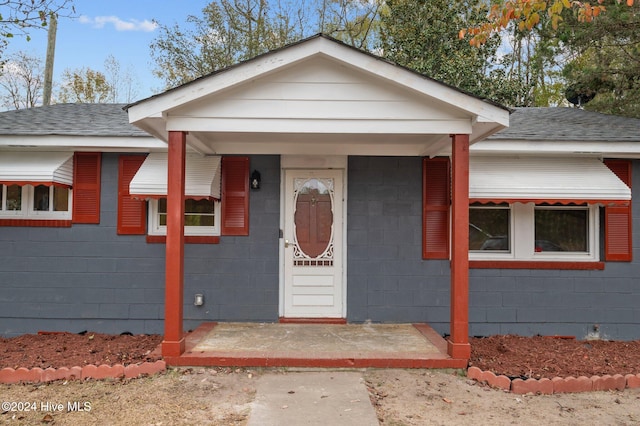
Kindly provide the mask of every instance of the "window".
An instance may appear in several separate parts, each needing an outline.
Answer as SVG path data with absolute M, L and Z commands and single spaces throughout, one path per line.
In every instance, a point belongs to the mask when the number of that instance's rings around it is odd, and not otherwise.
M 185 236 L 217 237 L 223 235 L 249 235 L 249 157 L 232 156 L 228 157 L 204 157 L 196 155 L 188 155 L 185 160 Z M 166 235 L 167 211 L 166 203 L 168 158 L 166 153 L 152 153 L 147 156 L 122 155 L 119 160 L 118 197 L 118 235 L 136 235 L 161 236 Z M 205 241 L 205 243 L 216 243 L 218 238 L 191 238 L 190 241 Z M 150 242 L 163 242 L 163 238 L 146 238 Z
M 534 249 L 536 253 L 551 251 L 572 252 L 584 253 L 589 251 L 588 237 L 589 231 L 588 220 L 589 212 L 587 208 L 567 208 L 539 207 L 537 206 L 534 211 L 535 223 L 534 222 L 535 234 L 535 242 Z
M 599 211 L 596 205 L 561 205 L 524 203 L 482 205 L 475 203 L 469 209 L 469 240 L 470 260 L 537 260 L 592 261 L 598 260 L 599 254 L 598 240 L 599 230 Z
M 185 199 L 185 235 L 220 235 L 220 203 L 210 199 Z M 149 235 L 166 235 L 167 215 L 167 198 L 160 198 L 149 200 Z
M 48 186 L 44 185 L 3 185 L 0 185 L 0 217 L 8 217 L 16 219 L 71 219 L 71 202 L 72 198 L 71 193 L 71 189 L 64 187 L 52 185 Z
M 490 205 L 492 206 L 471 207 L 469 213 L 469 251 L 480 251 L 487 250 L 492 251 L 509 252 L 511 247 L 510 216 L 510 209 L 508 205 Z

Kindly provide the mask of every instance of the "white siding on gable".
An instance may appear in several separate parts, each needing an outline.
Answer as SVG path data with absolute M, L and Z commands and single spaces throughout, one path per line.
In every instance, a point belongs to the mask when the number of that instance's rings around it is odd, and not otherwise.
M 331 126 L 340 126 L 340 121 L 352 121 L 358 132 L 377 131 L 384 132 L 386 128 L 391 133 L 421 133 L 428 132 L 448 134 L 452 128 L 441 125 L 458 122 L 466 131 L 470 131 L 470 116 L 437 100 L 427 103 L 424 96 L 379 78 L 370 76 L 324 57 L 320 56 L 261 78 L 246 83 L 240 86 L 170 111 L 168 115 L 170 121 L 182 122 L 185 118 L 192 124 L 196 124 L 198 118 L 207 119 L 213 130 L 243 131 L 232 123 L 245 123 L 246 119 L 259 120 L 260 130 L 269 129 L 264 121 L 277 120 L 284 130 L 304 131 L 304 127 L 296 126 L 295 121 L 304 120 L 301 124 L 314 126 L 311 122 L 322 123 L 325 133 L 332 130 L 325 121 L 332 120 Z
M 216 154 L 359 155 L 429 156 L 440 155 L 450 143 L 450 134 L 468 134 L 471 144 L 509 125 L 509 111 L 504 108 L 355 49 L 322 35 L 317 35 L 207 76 L 132 105 L 128 109 L 130 122 L 166 141 L 168 131 L 186 131 L 188 146 L 201 154 Z

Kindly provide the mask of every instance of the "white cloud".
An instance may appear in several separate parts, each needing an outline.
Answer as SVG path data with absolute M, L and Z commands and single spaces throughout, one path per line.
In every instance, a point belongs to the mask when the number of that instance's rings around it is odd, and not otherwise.
M 133 19 L 127 21 L 123 20 L 116 16 L 99 16 L 92 18 L 82 14 L 79 19 L 79 23 L 92 25 L 95 28 L 103 28 L 108 24 L 112 24 L 117 31 L 135 31 L 152 32 L 157 28 L 157 24 L 149 20 L 140 21 Z

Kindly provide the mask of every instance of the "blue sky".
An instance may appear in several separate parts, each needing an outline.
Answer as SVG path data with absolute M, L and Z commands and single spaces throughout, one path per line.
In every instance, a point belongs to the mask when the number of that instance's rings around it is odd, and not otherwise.
M 65 68 L 74 69 L 85 67 L 100 71 L 104 70 L 104 62 L 108 55 L 113 55 L 119 62 L 123 70 L 131 66 L 132 72 L 139 82 L 138 99 L 148 97 L 162 88 L 162 82 L 153 77 L 152 72 L 153 66 L 149 46 L 158 33 L 151 22 L 155 20 L 164 25 L 183 24 L 188 15 L 201 15 L 202 10 L 211 0 L 74 0 L 76 18 L 60 18 L 58 22 L 54 71 L 54 82 L 60 82 L 60 77 Z M 10 39 L 6 54 L 21 51 L 40 56 L 44 63 L 47 41 L 47 30 L 31 30 L 31 42 L 20 38 Z

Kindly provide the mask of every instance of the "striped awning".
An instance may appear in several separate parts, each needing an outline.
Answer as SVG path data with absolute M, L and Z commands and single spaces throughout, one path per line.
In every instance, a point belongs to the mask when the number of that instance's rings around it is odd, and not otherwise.
M 185 167 L 185 197 L 200 199 L 207 198 L 220 199 L 221 183 L 220 165 L 221 161 L 221 156 L 203 156 L 190 154 L 186 156 Z M 167 153 L 150 153 L 147 157 L 130 183 L 130 195 L 137 198 L 161 198 L 167 196 L 168 171 L 168 158 Z
M 631 199 L 631 189 L 621 180 L 602 162 L 598 158 L 578 157 L 574 158 L 552 157 L 479 157 L 470 157 L 469 170 L 469 194 L 470 202 L 490 203 L 519 202 L 581 204 L 628 205 Z
M 44 152 L 40 151 L 28 152 L 0 152 L 0 184 L 13 185 L 55 185 L 71 187 L 73 183 L 73 152 Z

